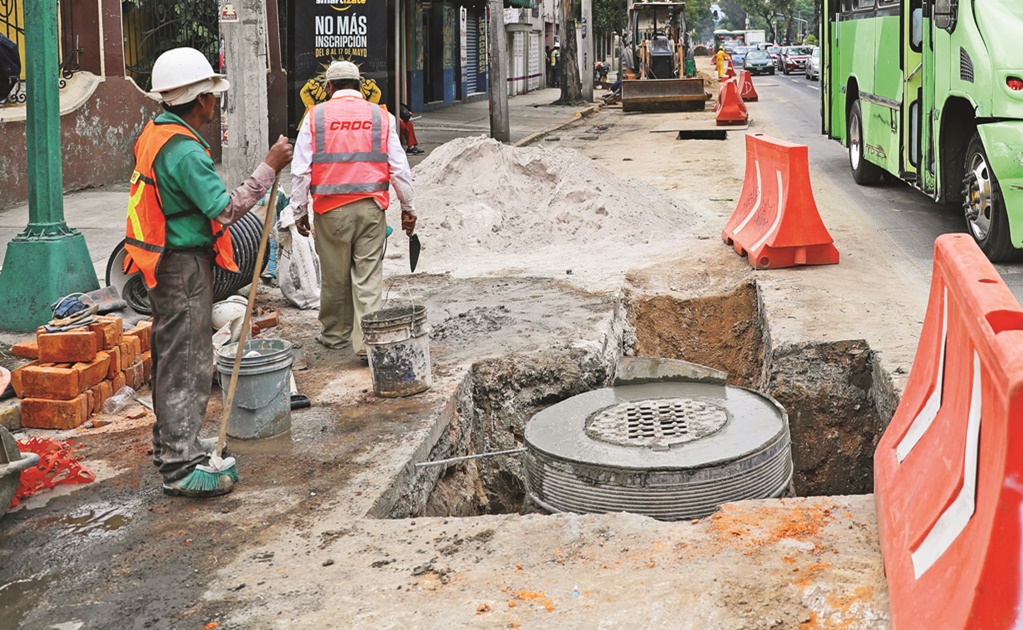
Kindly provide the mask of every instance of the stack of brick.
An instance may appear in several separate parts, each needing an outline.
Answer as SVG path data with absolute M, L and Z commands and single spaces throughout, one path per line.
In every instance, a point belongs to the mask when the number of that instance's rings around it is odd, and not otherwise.
M 21 422 L 23 427 L 58 429 L 70 429 L 84 424 L 93 414 L 101 412 L 105 401 L 125 385 L 137 389 L 149 383 L 152 363 L 150 349 L 151 323 L 142 321 L 133 329 L 124 332 L 122 318 L 101 315 L 90 327 L 49 334 L 41 327 L 37 332 L 36 339 L 17 343 L 11 353 L 33 361 L 11 372 L 11 382 L 16 394 L 21 400 Z

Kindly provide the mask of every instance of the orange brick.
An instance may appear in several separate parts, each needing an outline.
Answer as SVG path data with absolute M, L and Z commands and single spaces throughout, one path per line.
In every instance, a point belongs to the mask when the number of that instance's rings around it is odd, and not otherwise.
M 119 344 L 122 338 L 123 326 L 123 320 L 119 317 L 110 317 L 104 316 L 98 318 L 98 321 L 88 326 L 90 330 L 97 333 L 100 337 L 101 350 L 109 349 Z
M 119 346 L 115 346 L 105 351 L 108 355 L 110 359 L 107 376 L 108 379 L 113 379 L 117 373 L 121 371 L 121 351 Z
M 253 319 L 253 322 L 260 330 L 275 327 L 279 325 L 279 314 L 275 311 L 257 317 Z
M 95 398 L 90 390 L 86 390 L 83 394 L 86 398 L 87 411 L 87 415 L 90 416 L 92 415 L 95 404 Z
M 145 384 L 150 383 L 151 379 L 152 362 L 151 351 L 147 351 L 142 354 L 141 360 L 143 367 L 143 380 Z
M 125 371 L 125 375 L 126 385 L 131 388 L 137 390 L 145 383 L 144 378 L 144 367 L 142 363 L 138 362 Z
M 35 339 L 30 339 L 15 344 L 11 349 L 13 355 L 21 358 L 32 359 L 39 359 L 39 352 L 37 343 Z
M 141 344 L 137 337 L 125 335 L 119 345 L 121 353 L 121 370 L 125 370 L 139 361 L 141 356 Z
M 11 372 L 11 384 L 18 398 L 24 398 L 24 392 L 22 378 L 22 373 L 25 368 L 36 366 L 40 364 L 39 361 L 33 361 L 12 371 Z
M 86 389 L 93 387 L 106 378 L 109 371 L 110 356 L 104 352 L 99 352 L 95 360 L 89 363 L 78 363 L 74 364 L 73 369 L 79 372 L 79 381 L 82 387 Z
M 23 427 L 53 429 L 70 429 L 78 427 L 88 420 L 90 413 L 88 406 L 88 396 L 83 393 L 71 400 L 50 400 L 34 398 L 27 398 L 22 401 L 21 408 L 21 422 Z
M 103 381 L 88 391 L 93 395 L 93 402 L 92 413 L 95 414 L 102 413 L 103 404 L 111 395 L 112 387 L 109 381 Z
M 122 338 L 122 341 L 133 345 L 137 343 L 139 350 L 140 355 L 142 351 L 142 341 L 139 335 L 135 334 L 135 330 L 130 330 L 125 332 Z
M 52 333 L 42 333 L 37 335 L 37 341 L 39 349 L 39 360 L 45 363 L 61 363 L 90 362 L 95 359 L 97 350 L 97 333 L 87 330 L 73 330 L 68 332 Z
M 151 350 L 151 326 L 145 326 L 141 323 L 131 330 L 126 332 L 125 335 L 131 335 L 139 338 L 141 346 L 141 352 L 147 352 Z
M 59 365 L 45 364 L 39 364 L 22 369 L 21 375 L 23 394 L 25 398 L 38 398 L 56 400 L 71 400 L 83 392 L 86 388 L 81 384 L 78 371 L 69 366 L 65 367 Z
M 126 385 L 125 373 L 119 371 L 112 380 L 111 384 L 113 393 L 115 394 Z

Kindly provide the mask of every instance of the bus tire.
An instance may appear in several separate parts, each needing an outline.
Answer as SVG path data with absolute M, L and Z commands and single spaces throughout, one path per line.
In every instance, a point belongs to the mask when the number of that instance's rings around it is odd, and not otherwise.
M 877 184 L 880 180 L 883 172 L 881 168 L 874 164 L 867 161 L 863 149 L 863 132 L 861 108 L 859 99 L 856 99 L 851 106 L 847 123 L 847 127 L 849 158 L 854 180 L 857 184 L 867 186 Z
M 1023 252 L 1012 245 L 1008 220 L 1004 200 L 1000 190 L 1000 186 L 990 165 L 979 133 L 975 132 L 967 148 L 964 166 L 963 189 L 963 206 L 967 230 L 991 262 L 1005 262 L 1019 259 Z

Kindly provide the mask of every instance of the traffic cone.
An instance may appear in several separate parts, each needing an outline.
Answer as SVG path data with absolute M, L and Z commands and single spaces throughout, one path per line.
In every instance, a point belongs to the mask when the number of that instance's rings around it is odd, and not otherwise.
M 716 126 L 735 125 L 748 123 L 748 111 L 740 96 L 735 78 L 727 80 L 722 84 L 716 108 Z
M 759 96 L 754 87 L 752 80 L 751 73 L 745 69 L 740 72 L 740 95 L 743 101 L 748 102 L 755 102 L 759 100 Z

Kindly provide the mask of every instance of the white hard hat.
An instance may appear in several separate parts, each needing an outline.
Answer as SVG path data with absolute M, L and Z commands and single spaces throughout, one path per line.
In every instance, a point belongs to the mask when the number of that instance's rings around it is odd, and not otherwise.
M 231 86 L 224 76 L 214 72 L 210 63 L 201 52 L 193 48 L 183 47 L 166 51 L 157 58 L 152 71 L 152 97 L 172 105 L 183 104 L 195 99 L 200 93 L 216 93 L 225 91 Z
M 358 66 L 350 61 L 333 61 L 326 70 L 325 77 L 326 81 L 349 80 L 360 80 L 360 74 Z

